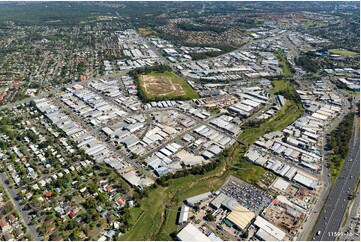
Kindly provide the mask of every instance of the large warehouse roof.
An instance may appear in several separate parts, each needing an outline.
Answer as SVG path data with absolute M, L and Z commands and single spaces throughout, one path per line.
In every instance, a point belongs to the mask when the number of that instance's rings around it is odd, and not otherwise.
M 222 201 L 223 203 L 228 196 L 224 193 L 221 192 L 216 198 L 212 200 L 210 204 L 218 209 L 219 208 L 221 207 Z
M 245 230 L 251 222 L 255 217 L 255 213 L 250 211 L 246 208 L 240 205 L 237 205 L 233 210 L 227 217 L 227 219 L 237 226 L 243 230 Z
M 207 192 L 196 196 L 191 197 L 186 199 L 187 204 L 190 206 L 194 206 L 199 203 L 205 200 L 211 196 L 212 194 L 211 192 Z
M 207 236 L 200 231 L 192 224 L 189 224 L 181 230 L 178 234 L 177 236 L 180 241 L 211 241 Z
M 314 189 L 317 185 L 317 181 L 314 180 L 300 173 L 297 173 L 293 179 L 295 181 L 309 188 Z
M 286 233 L 274 225 L 263 218 L 259 216 L 255 219 L 254 225 L 263 230 L 270 235 L 278 240 L 283 240 L 286 235 Z

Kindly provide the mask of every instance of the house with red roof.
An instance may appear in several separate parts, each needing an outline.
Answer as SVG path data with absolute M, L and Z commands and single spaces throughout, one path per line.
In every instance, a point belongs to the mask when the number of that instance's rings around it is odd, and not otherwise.
M 74 212 L 71 212 L 69 215 L 70 218 L 72 219 L 76 217 L 78 215 Z
M 44 230 L 48 233 L 54 230 L 55 228 L 55 226 L 53 225 L 51 225 Z
M 9 225 L 5 219 L 6 218 L 2 218 L 0 221 L 0 226 L 2 230 L 3 233 L 5 233 L 11 229 L 11 225 L 10 227 Z
M 9 216 L 9 222 L 12 223 L 13 223 L 18 220 L 17 217 L 16 217 L 11 213 Z
M 51 197 L 52 196 L 52 192 L 48 191 L 50 192 L 45 193 L 45 197 Z

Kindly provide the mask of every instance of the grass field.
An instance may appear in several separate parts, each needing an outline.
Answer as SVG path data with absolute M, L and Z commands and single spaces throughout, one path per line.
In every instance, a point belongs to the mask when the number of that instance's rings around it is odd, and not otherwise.
M 275 80 L 277 81 L 273 81 L 273 87 L 270 91 L 271 94 L 274 94 L 280 91 L 285 90 L 289 88 L 291 88 L 289 82 L 280 80 Z
M 294 76 L 292 71 L 291 66 L 283 55 L 283 53 L 279 51 L 279 52 L 276 53 L 276 56 L 279 62 L 279 64 L 283 71 L 283 76 L 286 78 Z
M 329 53 L 341 55 L 348 56 L 352 57 L 353 56 L 359 55 L 359 53 L 354 52 L 346 50 L 340 49 L 332 49 L 328 51 L 331 52 Z
M 164 100 L 187 99 L 193 99 L 199 97 L 196 91 L 184 80 L 175 75 L 174 73 L 166 71 L 165 73 L 152 72 L 146 75 L 139 76 L 140 88 L 140 93 L 145 100 L 151 100 L 149 101 L 158 100 Z
M 156 35 L 157 33 L 157 32 L 149 28 L 138 28 L 139 33 L 143 36 L 146 37 L 152 35 Z

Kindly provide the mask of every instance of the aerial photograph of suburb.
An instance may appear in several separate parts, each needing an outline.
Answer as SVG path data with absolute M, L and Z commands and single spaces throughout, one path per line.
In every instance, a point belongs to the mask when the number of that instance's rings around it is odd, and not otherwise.
M 80 1 L 0 1 L 0 241 L 303 241 L 360 241 L 360 1 Z

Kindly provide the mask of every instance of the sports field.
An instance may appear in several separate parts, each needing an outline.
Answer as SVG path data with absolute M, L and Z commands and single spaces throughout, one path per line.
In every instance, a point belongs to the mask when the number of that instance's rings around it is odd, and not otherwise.
M 140 90 L 142 97 L 146 100 L 151 100 L 149 101 L 158 100 L 163 100 L 172 99 L 170 100 L 179 99 L 189 99 L 198 98 L 197 92 L 184 80 L 175 75 L 174 73 L 166 71 L 165 73 L 152 72 L 146 75 L 139 76 Z

